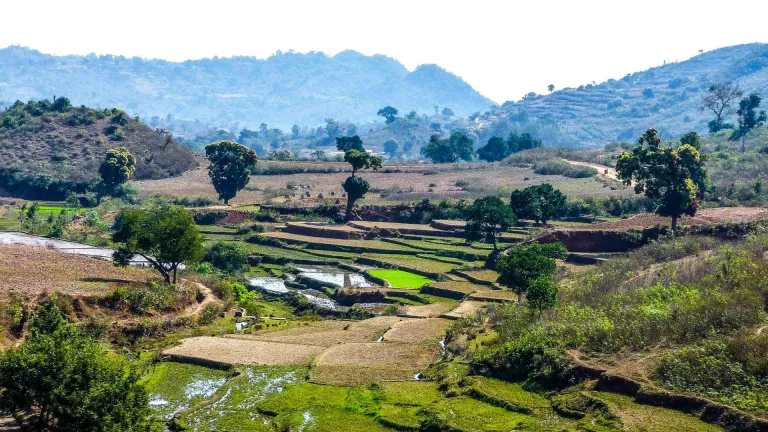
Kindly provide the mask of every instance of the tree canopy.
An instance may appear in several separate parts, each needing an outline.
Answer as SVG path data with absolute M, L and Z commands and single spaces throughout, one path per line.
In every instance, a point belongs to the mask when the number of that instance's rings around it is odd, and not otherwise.
M 542 147 L 542 141 L 533 138 L 531 134 L 526 132 L 520 135 L 512 132 L 506 141 L 498 137 L 491 137 L 486 145 L 478 149 L 478 155 L 480 159 L 485 160 L 489 162 L 500 161 L 504 159 L 508 156 L 519 151 Z
M 466 208 L 465 213 L 465 218 L 467 222 L 465 229 L 468 239 L 478 239 L 482 238 L 487 241 L 492 242 L 495 250 L 498 249 L 497 242 L 497 237 L 500 232 L 504 232 L 511 226 L 516 223 L 515 215 L 511 208 L 504 203 L 501 199 L 495 196 L 487 196 L 478 199 L 471 205 Z
M 439 135 L 432 135 L 428 144 L 421 149 L 421 154 L 436 163 L 453 163 L 460 160 L 471 161 L 473 157 L 474 151 L 473 140 L 463 133 L 457 131 L 453 133 L 446 139 L 441 139 Z
M 399 148 L 399 144 L 396 140 L 392 139 L 388 139 L 388 140 L 384 142 L 383 146 L 384 152 L 390 155 L 390 156 L 394 156 L 398 152 Z
M 32 414 L 32 430 L 61 430 L 95 432 L 149 431 L 151 426 L 148 394 L 139 381 L 141 377 L 138 371 L 108 352 L 100 343 L 66 321 L 56 304 L 55 295 L 40 306 L 31 322 L 28 336 L 20 346 L 3 351 L 0 355 L 0 408 L 12 413 L 22 412 Z
M 661 139 L 655 129 L 649 129 L 640 138 L 635 149 L 620 154 L 616 167 L 618 176 L 625 184 L 630 185 L 635 182 L 634 191 L 639 194 L 644 193 L 649 198 L 660 203 L 656 210 L 659 215 L 672 218 L 672 230 L 676 231 L 678 218 L 683 215 L 693 216 L 698 209 L 697 186 L 693 179 L 706 174 L 698 149 L 689 144 L 683 144 L 679 148 L 669 147 L 661 147 Z
M 498 282 L 518 294 L 518 304 L 522 299 L 522 295 L 528 292 L 535 280 L 541 277 L 552 276 L 556 269 L 556 259 L 566 259 L 567 251 L 561 243 L 542 244 L 533 243 L 527 245 L 516 247 L 508 251 L 500 257 L 497 267 L 499 273 Z
M 740 101 L 738 110 L 737 111 L 739 128 L 734 135 L 734 138 L 743 138 L 752 130 L 760 126 L 768 120 L 768 117 L 765 111 L 757 111 L 761 102 L 760 94 L 754 93 Z M 742 141 L 741 153 L 744 153 L 744 142 Z
M 391 106 L 387 106 L 380 109 L 376 114 L 385 118 L 385 123 L 388 124 L 395 122 L 398 113 L 397 109 Z
M 514 190 L 511 194 L 510 204 L 512 209 L 519 218 L 536 220 L 536 223 L 542 222 L 546 225 L 547 221 L 561 215 L 565 209 L 566 199 L 565 195 L 558 190 L 554 189 L 551 184 L 546 183 L 528 187 L 522 190 Z
M 357 171 L 364 169 L 372 169 L 375 171 L 382 167 L 382 158 L 368 153 L 363 147 L 363 143 L 358 135 L 350 137 L 337 138 L 337 148 L 345 151 L 344 160 L 350 164 L 352 168 L 352 175 L 346 179 L 342 186 L 347 194 L 347 206 L 345 216 L 346 220 L 350 220 L 352 216 L 352 210 L 356 201 L 363 198 L 365 194 L 369 191 L 370 185 L 368 181 L 356 176 Z
M 182 263 L 190 264 L 198 262 L 204 253 L 203 241 L 190 212 L 181 207 L 165 204 L 146 208 L 132 208 L 121 210 L 116 219 L 116 230 L 112 235 L 112 241 L 120 245 L 113 255 L 114 264 L 120 266 L 127 266 L 134 255 L 139 255 L 146 259 L 163 277 L 167 283 L 176 283 L 176 271 Z
M 107 150 L 105 157 L 99 168 L 99 173 L 104 184 L 109 190 L 114 190 L 115 187 L 128 181 L 134 175 L 136 168 L 136 158 L 131 154 L 129 150 L 124 147 L 118 147 Z
M 712 111 L 715 116 L 713 120 L 708 123 L 709 131 L 713 133 L 723 129 L 731 129 L 733 125 L 725 122 L 725 118 L 734 113 L 732 103 L 737 99 L 742 96 L 742 92 L 736 84 L 732 82 L 725 82 L 711 85 L 708 91 L 702 98 L 701 110 L 706 109 Z
M 249 183 L 251 169 L 256 166 L 257 159 L 254 151 L 232 141 L 220 141 L 205 146 L 205 152 L 210 164 L 208 170 L 209 176 L 220 198 L 228 205 L 229 200 L 235 197 L 238 191 L 242 189 Z

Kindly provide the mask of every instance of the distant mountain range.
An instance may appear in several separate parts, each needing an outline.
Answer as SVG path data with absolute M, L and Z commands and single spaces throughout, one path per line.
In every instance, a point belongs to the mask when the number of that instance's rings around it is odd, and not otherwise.
M 753 92 L 762 93 L 764 105 L 768 110 L 768 44 L 747 44 L 718 49 L 698 55 L 686 61 L 668 64 L 601 83 L 563 89 L 544 95 L 530 94 L 521 101 L 504 103 L 499 109 L 489 111 L 472 120 L 473 127 L 483 139 L 492 136 L 506 136 L 511 131 L 527 131 L 543 139 L 546 145 L 578 147 L 592 147 L 615 141 L 635 141 L 648 127 L 654 127 L 666 138 L 678 137 L 689 131 L 707 132 L 707 122 L 713 118 L 711 111 L 700 110 L 701 98 L 712 84 L 729 81 L 737 83 L 746 95 Z M 733 116 L 730 121 L 735 123 Z
M 458 77 L 435 65 L 422 65 L 411 72 L 396 60 L 382 55 L 367 56 L 354 51 L 344 51 L 332 57 L 322 53 L 279 53 L 267 59 L 248 57 L 218 58 L 180 62 L 111 56 L 52 56 L 31 49 L 13 46 L 0 50 L 0 101 L 7 105 L 15 101 L 50 99 L 55 95 L 69 97 L 74 104 L 105 108 L 118 107 L 147 120 L 154 116 L 194 120 L 218 126 L 236 125 L 255 129 L 262 123 L 288 130 L 295 124 L 303 126 L 319 126 L 327 118 L 359 123 L 376 120 L 376 111 L 388 104 L 398 108 L 403 115 L 412 110 L 426 115 L 448 106 L 458 116 L 467 116 L 475 112 L 487 110 L 494 103 Z

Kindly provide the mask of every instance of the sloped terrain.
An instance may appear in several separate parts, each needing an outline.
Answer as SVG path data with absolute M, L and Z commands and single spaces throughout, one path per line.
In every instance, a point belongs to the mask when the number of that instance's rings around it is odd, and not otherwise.
M 768 87 L 768 44 L 747 44 L 723 48 L 701 54 L 683 62 L 667 64 L 600 83 L 562 89 L 547 95 L 530 95 L 521 101 L 504 103 L 498 111 L 487 113 L 479 118 L 476 124 L 482 128 L 481 137 L 504 136 L 515 130 L 527 130 L 553 145 L 592 147 L 616 141 L 634 141 L 649 127 L 656 127 L 665 138 L 678 137 L 691 130 L 707 132 L 707 124 L 713 117 L 711 111 L 700 111 L 701 98 L 712 84 L 729 81 L 737 83 L 746 94 L 754 92 L 765 94 Z M 731 123 L 736 118 L 728 118 Z

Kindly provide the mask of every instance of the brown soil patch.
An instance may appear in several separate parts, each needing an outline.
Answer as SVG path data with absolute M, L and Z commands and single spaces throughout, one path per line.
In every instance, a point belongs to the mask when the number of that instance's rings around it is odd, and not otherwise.
M 436 345 L 393 343 L 374 343 L 345 344 L 332 347 L 319 356 L 315 361 L 315 366 L 312 370 L 311 380 L 315 382 L 339 385 L 353 385 L 394 380 L 412 380 L 415 374 L 429 366 L 433 362 L 439 359 L 441 349 Z
M 474 293 L 470 295 L 470 298 L 477 300 L 484 301 L 516 301 L 517 297 L 516 295 L 510 291 L 504 290 L 482 290 Z
M 764 208 L 738 207 L 732 207 L 728 208 L 723 208 L 705 209 L 700 211 L 693 217 L 686 216 L 679 219 L 678 224 L 688 226 L 733 223 L 742 223 L 755 221 L 768 217 L 768 211 Z M 645 213 L 636 215 L 620 221 L 601 223 L 589 226 L 581 226 L 576 229 L 580 230 L 639 230 L 660 225 L 671 225 L 671 218 L 663 217 L 653 214 Z
M 452 311 L 448 313 L 442 315 L 442 317 L 452 319 L 456 319 L 466 317 L 477 313 L 484 308 L 488 306 L 488 303 L 481 301 L 476 301 L 468 300 L 460 303 L 458 307 Z
M 437 317 L 444 313 L 449 312 L 453 306 L 451 303 L 443 302 L 439 302 L 426 305 L 409 305 L 400 308 L 399 314 L 406 317 L 427 318 Z
M 13 292 L 23 296 L 35 296 L 47 292 L 58 292 L 76 296 L 98 294 L 110 290 L 112 285 L 121 283 L 140 282 L 157 279 L 157 274 L 151 270 L 132 267 L 123 268 L 115 267 L 110 261 L 59 252 L 53 249 L 11 244 L 0 244 L 0 299 Z
M 420 343 L 435 342 L 441 339 L 450 323 L 448 320 L 437 318 L 427 318 L 425 319 L 417 319 L 399 322 L 384 334 L 384 342 Z
M 367 320 L 357 322 L 339 321 L 326 321 L 307 326 L 301 326 L 288 329 L 250 335 L 232 335 L 227 337 L 239 339 L 265 341 L 289 344 L 309 345 L 327 347 L 339 344 L 348 343 L 374 342 L 380 337 L 394 324 L 403 319 L 395 317 L 380 317 L 387 319 Z
M 181 359 L 185 358 L 234 365 L 301 365 L 309 363 L 316 355 L 323 351 L 324 347 L 305 345 L 278 343 L 272 342 L 203 336 L 184 339 L 180 345 L 165 350 L 163 354 L 177 357 Z

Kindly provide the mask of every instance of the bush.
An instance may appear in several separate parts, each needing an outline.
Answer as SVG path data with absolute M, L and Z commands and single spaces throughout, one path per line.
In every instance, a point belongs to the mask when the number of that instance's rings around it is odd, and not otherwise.
M 585 178 L 597 175 L 597 170 L 591 167 L 573 165 L 561 160 L 550 160 L 536 165 L 533 171 L 537 174 L 544 175 L 560 175 L 571 178 Z
M 212 225 L 216 223 L 228 215 L 226 211 L 209 211 L 207 212 L 199 212 L 195 213 L 194 218 L 195 223 L 199 225 Z
M 241 246 L 236 244 L 221 242 L 217 242 L 207 251 L 204 260 L 208 262 L 215 267 L 226 272 L 232 273 L 240 271 L 247 263 L 247 255 Z

